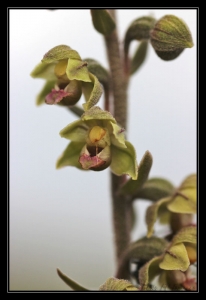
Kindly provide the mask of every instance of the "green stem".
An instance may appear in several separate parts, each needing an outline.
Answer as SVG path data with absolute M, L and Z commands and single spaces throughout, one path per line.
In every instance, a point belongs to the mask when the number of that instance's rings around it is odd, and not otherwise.
M 113 97 L 113 111 L 111 111 L 119 125 L 126 129 L 127 121 L 127 87 L 128 83 L 124 75 L 124 69 L 120 50 L 119 46 L 119 42 L 117 30 L 115 30 L 109 35 L 105 36 L 106 49 L 111 75 L 111 86 Z M 121 262 L 121 258 L 125 250 L 128 246 L 130 241 L 130 230 L 131 222 L 130 218 L 131 210 L 131 205 L 126 196 L 119 196 L 117 192 L 120 186 L 123 182 L 125 180 L 125 176 L 117 176 L 111 173 L 112 206 L 113 219 L 114 239 L 116 250 L 116 255 L 117 267 Z M 115 10 L 108 10 L 113 17 L 115 20 Z

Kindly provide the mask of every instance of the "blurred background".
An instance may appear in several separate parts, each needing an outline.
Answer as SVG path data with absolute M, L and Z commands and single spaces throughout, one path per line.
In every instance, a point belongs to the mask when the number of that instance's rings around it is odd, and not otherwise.
M 56 267 L 82 285 L 91 290 L 98 290 L 99 286 L 115 273 L 111 203 L 110 194 L 110 174 L 108 169 L 101 172 L 81 171 L 71 167 L 66 167 L 59 170 L 55 169 L 56 161 L 68 144 L 68 140 L 60 138 L 59 131 L 77 118 L 73 113 L 62 107 L 51 105 L 36 106 L 35 99 L 45 80 L 31 78 L 30 73 L 41 60 L 46 52 L 55 46 L 65 44 L 78 51 L 82 59 L 87 58 L 97 59 L 106 69 L 108 65 L 103 37 L 93 27 L 89 9 L 68 9 L 51 10 L 47 9 L 9 9 L 9 16 L 9 142 L 10 149 L 9 166 L 9 290 L 38 291 L 70 290 L 68 286 L 56 274 Z M 163 177 L 171 181 L 177 187 L 188 174 L 196 173 L 197 163 L 197 97 L 196 93 L 197 85 L 196 77 L 197 73 L 197 11 L 193 9 L 117 9 L 118 30 L 121 42 L 130 23 L 139 17 L 151 15 L 157 19 L 167 14 L 173 14 L 184 20 L 190 29 L 194 43 L 194 48 L 184 50 L 180 56 L 173 61 L 163 61 L 158 57 L 150 45 L 146 61 L 139 71 L 132 76 L 129 88 L 129 109 L 127 137 L 136 149 L 138 163 L 147 149 L 153 155 L 153 164 L 149 177 Z M 147 232 L 144 220 L 145 209 L 152 203 L 138 199 L 135 203 L 137 218 L 136 226 L 132 233 L 132 239 L 136 240 Z M 136 49 L 138 42 L 133 41 L 131 47 L 131 53 Z M 103 108 L 102 98 L 98 105 Z M 79 103 L 81 105 L 84 101 L 83 96 Z

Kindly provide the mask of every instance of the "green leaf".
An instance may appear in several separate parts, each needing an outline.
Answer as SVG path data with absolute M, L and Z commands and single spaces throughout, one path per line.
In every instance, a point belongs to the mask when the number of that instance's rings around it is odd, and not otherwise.
M 139 69 L 145 61 L 147 53 L 148 45 L 148 41 L 142 41 L 138 46 L 138 47 L 131 61 L 130 75 L 132 75 L 139 70 Z
M 162 206 L 166 207 L 166 205 L 171 199 L 171 197 L 165 197 L 167 198 L 163 198 L 153 204 L 147 208 L 146 212 L 145 221 L 146 219 L 147 229 L 147 237 L 150 237 L 153 233 L 153 228 L 155 223 L 159 216 L 158 214 L 160 209 Z
M 86 103 L 83 104 L 83 107 L 85 111 L 89 110 L 92 107 L 96 105 L 100 98 L 103 92 L 102 86 L 98 80 L 96 76 L 95 76 L 91 73 L 89 73 L 90 80 L 92 83 L 83 82 L 83 92 L 85 96 L 86 100 Z
M 60 134 L 61 137 L 71 140 L 71 141 L 82 142 L 86 143 L 86 138 L 88 129 L 84 122 L 82 120 L 78 120 L 71 123 L 62 129 L 59 134 Z
M 30 74 L 30 76 L 34 78 L 38 78 L 47 79 L 49 81 L 56 81 L 56 77 L 54 71 L 55 65 L 57 64 L 53 63 L 49 64 L 40 62 L 37 66 L 36 66 Z
M 111 33 L 115 28 L 115 23 L 113 19 L 107 11 L 108 10 L 102 9 L 91 9 L 91 13 L 93 25 L 96 30 L 100 33 L 104 35 L 107 35 Z
M 81 62 L 81 58 L 78 53 L 78 52 L 69 47 L 70 46 L 64 45 L 58 45 L 49 50 L 44 56 L 42 60 L 42 62 L 49 63 L 51 63 L 59 61 L 65 59 L 73 59 L 80 60 Z
M 151 282 L 155 277 L 156 276 L 160 274 L 162 270 L 159 267 L 159 263 L 160 263 L 162 259 L 162 255 L 161 255 L 153 258 L 142 267 L 140 268 L 139 273 L 139 280 L 141 287 L 142 290 L 151 290 L 150 284 Z
M 163 178 L 150 178 L 152 179 L 148 179 L 140 190 L 138 190 L 134 196 L 134 198 L 138 198 L 151 200 L 152 201 L 156 201 L 162 198 L 172 195 L 174 192 L 174 187 L 171 182 Z
M 66 148 L 62 154 L 58 159 L 56 164 L 56 168 L 59 169 L 66 166 L 73 166 L 83 170 L 80 163 L 79 162 L 80 153 L 84 145 L 84 143 L 80 142 L 71 142 Z
M 89 72 L 87 68 L 87 63 L 81 60 L 75 59 L 69 59 L 66 70 L 67 78 L 68 76 L 69 80 L 74 80 L 74 79 L 85 82 L 90 82 L 93 80 L 91 80 Z
M 122 187 L 120 191 L 121 194 L 127 194 L 134 195 L 143 185 L 146 181 L 149 175 L 150 170 L 152 165 L 153 159 L 151 153 L 148 151 L 146 151 L 141 161 L 140 162 L 138 169 L 138 177 L 136 181 L 131 180 L 131 179 L 126 182 Z
M 126 280 L 114 278 L 108 278 L 104 284 L 99 287 L 99 290 L 110 291 L 129 291 L 138 290 L 138 288 L 133 285 L 132 284 L 132 283 Z
M 82 121 L 99 120 L 106 121 L 110 121 L 114 123 L 116 123 L 116 121 L 115 119 L 110 112 L 102 110 L 101 108 L 97 106 L 93 106 L 83 114 L 81 118 L 82 120 Z
M 172 245 L 166 252 L 163 258 L 159 265 L 160 268 L 166 270 L 179 270 L 185 272 L 188 268 L 190 264 L 190 263 L 186 249 L 183 243 L 177 243 L 179 244 Z
M 57 273 L 62 280 L 71 288 L 76 291 L 87 291 L 89 290 L 85 288 L 80 285 L 71 279 L 63 273 L 58 269 L 57 268 Z
M 45 98 L 51 91 L 51 90 L 54 86 L 55 85 L 55 81 L 46 81 L 46 82 L 43 87 L 39 94 L 37 95 L 36 100 L 36 105 L 38 106 L 44 103 L 45 103 Z
M 118 176 L 125 174 L 129 175 L 134 180 L 138 179 L 137 178 L 138 173 L 137 168 L 136 153 L 134 148 L 132 144 L 127 141 L 125 143 L 127 147 L 128 148 L 119 148 L 113 145 L 112 146 L 112 161 L 110 166 L 113 173 L 117 175 Z

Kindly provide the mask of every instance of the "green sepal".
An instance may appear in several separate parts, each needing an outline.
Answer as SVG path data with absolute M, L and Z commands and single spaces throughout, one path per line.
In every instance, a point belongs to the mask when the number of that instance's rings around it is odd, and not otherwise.
M 130 66 L 130 75 L 132 75 L 139 70 L 139 69 L 143 64 L 145 62 L 148 48 L 148 41 L 142 41 L 138 46 L 136 51 L 133 57 L 132 58 Z
M 99 289 L 99 290 L 108 291 L 135 291 L 139 289 L 132 284 L 132 283 L 127 280 L 114 278 L 108 278 L 105 283 L 100 286 Z
M 146 151 L 141 161 L 140 162 L 138 169 L 138 177 L 136 181 L 129 179 L 122 187 L 119 192 L 120 194 L 124 194 L 135 195 L 139 189 L 141 189 L 144 184 L 146 181 L 149 175 L 150 170 L 152 166 L 153 159 L 151 153 L 148 151 Z
M 57 268 L 57 273 L 62 280 L 72 289 L 76 291 L 87 291 L 89 290 L 85 288 L 74 281 L 67 276 L 58 269 Z
M 151 290 L 150 284 L 154 278 L 162 272 L 162 271 L 159 267 L 159 263 L 160 263 L 162 259 L 162 255 L 161 255 L 153 258 L 145 264 L 140 268 L 138 276 L 139 276 L 139 281 L 141 286 L 141 290 Z
M 62 154 L 58 159 L 56 163 L 56 168 L 59 169 L 66 166 L 73 166 L 83 170 L 80 163 L 79 162 L 80 153 L 84 145 L 84 143 L 80 142 L 73 142 L 72 140 L 66 148 Z
M 136 154 L 135 150 L 133 146 L 130 142 L 126 141 L 125 143 L 127 147 L 128 148 L 120 148 L 113 145 L 111 145 L 112 149 L 112 161 L 110 166 L 113 173 L 117 175 L 118 176 L 125 174 L 129 175 L 133 180 L 136 180 L 138 175 L 137 165 Z
M 62 129 L 59 133 L 61 137 L 68 139 L 72 141 L 83 142 L 85 143 L 87 135 L 87 131 L 88 129 L 86 125 L 85 127 L 85 123 L 81 120 L 78 120 L 71 123 Z
M 141 17 L 133 21 L 130 25 L 125 34 L 124 43 L 124 50 L 126 55 L 128 52 L 129 46 L 131 42 L 131 41 L 136 40 L 140 41 L 143 40 L 148 40 L 150 37 L 150 30 L 153 28 L 156 21 L 153 17 L 147 16 L 143 16 L 145 17 Z
M 146 211 L 145 219 L 147 226 L 147 237 L 150 237 L 153 233 L 153 228 L 155 223 L 159 216 L 159 211 L 161 207 L 162 210 L 162 207 L 166 207 L 167 203 L 171 200 L 171 197 L 166 197 L 161 199 L 148 207 Z
M 110 14 L 104 9 L 91 9 L 91 13 L 93 25 L 96 30 L 100 33 L 104 35 L 108 35 L 109 34 L 114 30 L 116 26 L 114 21 Z
M 36 105 L 38 106 L 44 103 L 45 103 L 45 98 L 51 91 L 51 90 L 54 86 L 56 81 L 46 81 L 42 89 L 38 95 L 37 94 L 36 101 Z
M 102 110 L 101 108 L 97 106 L 94 106 L 89 109 L 90 110 L 85 111 L 81 118 L 82 120 L 82 121 L 99 120 L 106 121 L 110 121 L 114 123 L 116 123 L 116 121 L 115 119 L 110 112 Z
M 81 58 L 77 51 L 73 50 L 73 49 L 66 45 L 58 45 L 49 50 L 44 56 L 42 60 L 42 62 L 49 63 L 51 63 L 59 61 L 65 59 L 73 59 L 80 60 L 81 62 Z
M 188 256 L 187 251 L 184 244 L 182 243 L 178 243 L 176 244 L 171 246 L 166 252 L 162 260 L 159 265 L 160 268 L 166 270 L 179 270 L 185 272 L 188 268 L 190 264 L 190 262 Z
M 163 178 L 157 178 L 151 178 L 147 180 L 141 189 L 137 191 L 134 195 L 134 198 L 138 198 L 145 199 L 153 201 L 156 201 L 160 199 L 171 195 L 174 193 L 174 189 L 175 189 L 172 183 L 169 181 Z
M 91 83 L 85 82 L 83 82 L 82 87 L 83 87 L 83 91 L 86 101 L 87 102 L 82 105 L 85 111 L 89 110 L 90 108 L 96 105 L 100 98 L 103 92 L 102 86 L 96 76 L 91 73 L 89 73 L 89 76 Z
M 189 243 L 196 244 L 197 242 L 197 230 L 196 226 L 190 225 L 188 226 L 186 226 L 180 229 L 177 233 L 173 238 L 171 243 L 174 245 L 178 243 Z
M 33 69 L 33 70 L 30 74 L 31 77 L 36 78 L 40 78 L 45 79 L 49 81 L 56 81 L 56 77 L 54 71 L 55 65 L 57 64 L 53 63 L 49 64 L 41 62 Z

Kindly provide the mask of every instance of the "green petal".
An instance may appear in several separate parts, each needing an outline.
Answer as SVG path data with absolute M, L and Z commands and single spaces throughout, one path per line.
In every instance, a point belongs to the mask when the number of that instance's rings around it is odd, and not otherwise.
M 197 178 L 196 174 L 192 174 L 188 176 L 187 176 L 182 183 L 180 187 L 180 190 L 189 188 L 193 188 L 196 189 L 197 183 Z
M 86 99 L 86 103 L 83 104 L 83 107 L 86 112 L 88 110 L 92 107 L 98 102 L 103 92 L 102 86 L 96 76 L 95 76 L 91 73 L 89 73 L 89 78 L 91 79 L 92 83 L 83 82 L 83 92 L 85 96 Z
M 128 148 L 119 148 L 113 145 L 112 146 L 112 161 L 110 166 L 113 173 L 119 176 L 126 174 L 130 176 L 134 181 L 135 179 L 136 181 L 138 172 L 137 173 L 137 168 L 136 153 L 134 148 L 132 144 L 127 141 L 125 143 L 127 147 Z
M 80 142 L 71 142 L 66 148 L 62 154 L 58 159 L 56 164 L 56 168 L 58 169 L 67 166 L 73 166 L 78 168 L 82 170 L 81 164 L 79 162 L 80 153 L 84 145 L 84 143 Z
M 93 81 L 91 80 L 89 72 L 87 68 L 87 63 L 81 60 L 77 59 L 72 59 L 70 58 L 68 62 L 68 64 L 66 70 L 67 78 L 68 76 L 69 80 L 75 80 L 73 79 L 79 80 L 85 82 L 89 82 Z
M 40 62 L 37 66 L 36 66 L 30 74 L 31 77 L 35 78 L 39 78 L 46 79 L 52 81 L 57 80 L 57 79 L 54 72 L 54 68 L 56 64 L 55 63 L 49 64 Z
M 93 25 L 96 30 L 100 33 L 104 35 L 108 35 L 109 34 L 114 30 L 116 26 L 114 21 L 113 19 L 107 11 L 108 10 L 102 9 L 91 9 L 91 13 Z
M 57 268 L 57 272 L 60 278 L 71 288 L 76 291 L 87 291 L 89 290 L 85 288 L 80 285 L 71 279 L 63 273 L 58 269 Z
M 69 46 L 65 45 L 58 45 L 49 50 L 44 56 L 42 60 L 42 62 L 49 63 L 56 62 L 65 59 L 76 59 L 81 61 L 81 57 L 79 56 L 78 52 L 70 48 Z
M 132 285 L 132 283 L 127 280 L 120 279 L 114 278 L 108 278 L 104 284 L 99 287 L 99 290 L 114 291 L 126 291 L 133 290 L 137 290 L 139 289 Z
M 142 267 L 140 268 L 139 273 L 139 280 L 142 290 L 149 290 L 151 289 L 149 285 L 154 278 L 156 276 L 160 274 L 161 270 L 159 267 L 159 263 L 160 263 L 162 259 L 162 254 L 161 256 L 157 256 L 153 258 Z
M 195 214 L 197 209 L 196 200 L 197 195 L 196 194 L 196 189 L 192 188 L 187 188 L 189 189 L 181 189 L 173 199 L 168 205 L 168 209 L 172 212 L 179 213 L 190 213 Z
M 70 140 L 72 141 L 83 142 L 85 143 L 86 142 L 87 132 L 88 129 L 84 122 L 80 120 L 78 120 L 71 123 L 61 130 L 59 134 L 60 134 L 60 136 Z
M 174 245 L 178 243 L 184 242 L 188 242 L 194 244 L 198 243 L 197 242 L 197 231 L 196 226 L 186 226 L 179 230 L 177 234 L 173 237 L 172 241 L 172 245 Z
M 170 247 L 166 252 L 161 263 L 159 265 L 160 268 L 166 270 L 179 270 L 183 271 L 183 272 L 187 270 L 190 264 L 190 263 L 186 249 L 183 243 L 179 243 Z
M 44 103 L 45 103 L 45 98 L 51 91 L 53 87 L 54 89 L 55 83 L 55 81 L 46 81 L 46 82 L 43 87 L 39 94 L 37 95 L 36 100 L 36 105 L 38 106 Z
M 120 192 L 120 193 L 125 194 L 130 194 L 134 195 L 143 185 L 147 179 L 152 165 L 153 159 L 151 153 L 148 151 L 146 151 L 141 161 L 140 162 L 138 169 L 138 177 L 136 181 L 131 180 L 131 179 L 126 182 L 122 188 Z
M 167 198 L 163 198 L 153 204 L 147 208 L 146 213 L 146 218 L 145 216 L 147 227 L 147 236 L 150 237 L 153 233 L 153 228 L 156 221 L 159 216 L 158 215 L 160 209 L 163 205 L 165 207 L 167 203 L 171 200 L 171 197 L 165 197 Z
M 111 125 L 111 131 L 112 135 L 111 136 L 111 140 L 112 144 L 116 146 L 117 147 L 124 148 L 128 147 L 125 144 L 125 139 L 124 130 L 120 129 L 122 128 L 116 124 L 112 122 L 109 122 L 109 125 Z
M 102 110 L 101 108 L 97 106 L 93 106 L 82 115 L 82 118 L 81 116 L 82 121 L 99 120 L 106 121 L 110 121 L 114 123 L 116 123 L 116 121 L 110 112 Z

